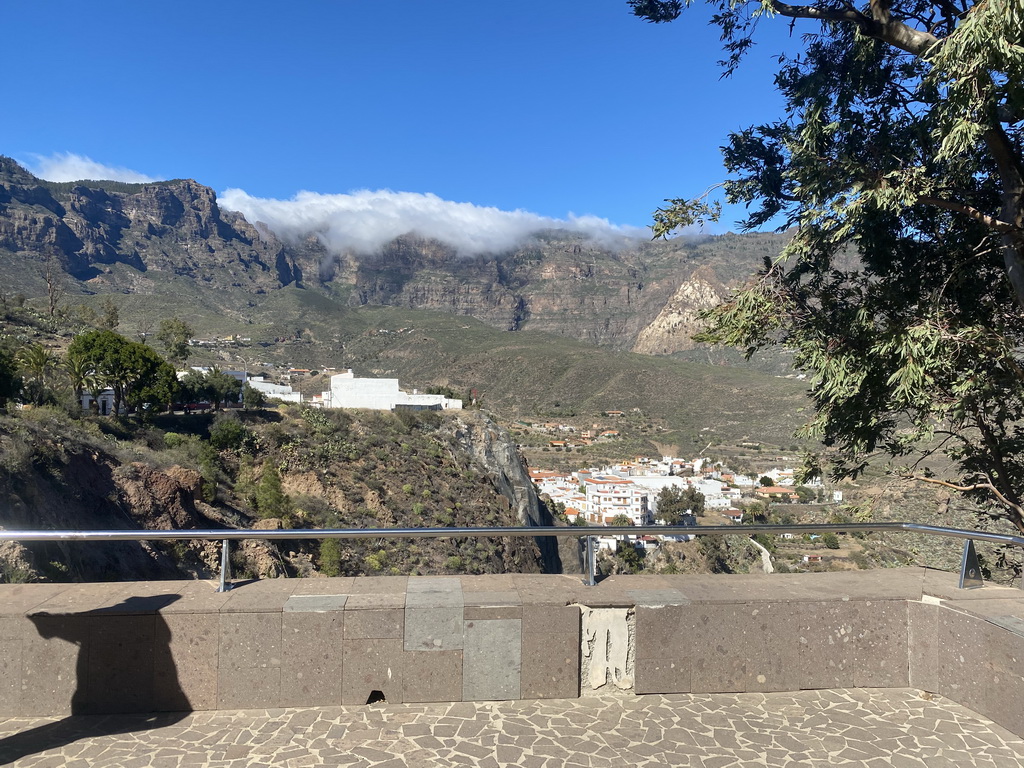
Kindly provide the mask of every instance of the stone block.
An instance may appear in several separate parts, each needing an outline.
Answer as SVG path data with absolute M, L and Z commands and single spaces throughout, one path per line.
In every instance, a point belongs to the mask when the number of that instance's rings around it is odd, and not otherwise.
M 522 619 L 523 613 L 523 606 L 516 605 L 494 606 L 474 606 L 468 605 L 463 608 L 463 617 L 465 621 L 506 619 Z
M 981 702 L 977 711 L 1019 736 L 1024 734 L 1024 636 L 977 619 L 976 623 L 983 627 L 982 634 L 985 644 L 986 663 L 981 666 L 977 678 L 984 686 L 977 699 Z
M 23 715 L 65 715 L 85 711 L 87 698 L 90 617 L 71 614 L 56 616 L 35 615 L 30 617 L 35 631 L 24 636 L 22 647 L 21 680 L 21 706 Z
M 265 579 L 238 585 L 227 592 L 228 598 L 220 607 L 221 613 L 243 613 L 280 612 L 292 594 L 297 579 Z
M 979 624 L 985 624 L 974 617 L 946 608 L 940 608 L 936 615 L 936 644 L 935 671 L 938 693 L 978 712 L 984 703 L 984 697 L 979 689 L 978 676 L 979 663 L 987 652 L 978 633 Z
M 637 658 L 635 662 L 635 678 L 634 689 L 637 694 L 672 693 L 688 693 L 690 689 L 691 662 L 689 658 L 681 658 L 663 659 L 649 658 L 641 659 Z
M 507 700 L 521 698 L 522 634 L 522 620 L 500 620 L 470 621 L 465 622 L 463 666 L 463 701 Z
M 350 596 L 362 594 L 371 595 L 385 595 L 390 594 L 399 595 L 404 603 L 410 576 L 360 576 L 352 581 L 350 588 Z
M 405 702 L 455 702 L 461 700 L 463 687 L 463 650 L 443 650 L 441 651 L 413 651 L 404 653 L 403 689 Z
M 405 612 L 404 635 L 404 647 L 406 651 L 438 651 L 461 650 L 463 646 L 463 607 L 459 606 L 437 606 L 429 608 L 407 608 Z
M 218 700 L 217 709 L 246 709 L 279 707 L 281 668 L 259 667 L 248 668 L 219 668 L 217 682 Z
M 154 630 L 156 619 L 155 615 L 100 615 L 89 618 L 90 634 L 87 668 L 86 694 L 81 713 L 127 713 L 153 711 L 154 661 Z
M 519 594 L 513 590 L 478 589 L 464 592 L 464 620 L 523 619 L 523 608 Z M 486 582 L 475 586 L 487 586 Z
M 21 617 L 36 612 L 40 606 L 57 596 L 71 585 L 65 584 L 36 584 L 2 584 L 2 590 L 3 598 L 0 602 L 0 616 L 15 617 Z
M 407 596 L 412 595 L 428 593 L 453 594 L 462 595 L 462 589 L 461 578 L 457 576 L 426 576 L 422 577 L 410 577 L 407 582 L 406 591 Z
M 780 639 L 796 651 L 788 656 L 786 662 L 792 665 L 794 690 L 803 689 L 825 689 L 854 687 L 856 660 L 856 605 L 848 601 L 789 603 L 792 622 L 788 636 Z
M 635 658 L 642 659 L 682 658 L 689 655 L 693 641 L 689 607 L 676 606 L 652 607 L 638 606 L 635 611 Z
M 463 592 L 464 606 L 494 607 L 505 606 L 520 606 L 522 602 L 517 591 L 511 590 L 480 589 Z
M 298 595 L 292 594 L 285 603 L 283 609 L 284 613 L 318 613 L 344 610 L 348 595 Z
M 280 669 L 280 697 L 277 706 L 284 707 L 304 707 L 339 706 L 343 704 L 343 676 L 342 649 L 337 648 L 338 658 L 334 669 L 315 669 L 308 667 L 284 666 Z
M 874 600 L 859 602 L 856 608 L 855 670 L 854 685 L 861 688 L 898 688 L 909 686 L 908 621 L 908 605 L 905 599 L 893 600 Z
M 17 619 L 0 618 L 0 717 L 7 716 L 15 716 L 21 714 L 22 654 L 22 641 L 20 636 L 9 634 L 9 628 L 3 625 L 13 625 Z
M 382 593 L 378 594 L 362 592 L 354 593 L 348 596 L 346 603 L 346 610 L 384 610 L 389 609 L 404 610 L 406 601 L 405 593 Z
M 795 660 L 797 649 L 793 644 L 791 604 L 757 602 L 749 603 L 692 606 L 688 614 L 693 625 L 692 634 L 694 639 L 691 673 L 691 689 L 693 693 L 714 692 L 777 691 L 794 690 L 796 677 Z
M 339 662 L 336 668 L 340 669 L 346 613 L 339 611 L 319 613 L 303 613 L 293 612 L 285 613 L 282 618 L 282 666 L 308 666 L 314 669 L 323 668 L 332 668 L 335 660 Z
M 388 703 L 402 703 L 404 699 L 404 643 L 401 638 L 395 639 L 365 638 L 355 639 L 346 638 L 344 642 L 343 673 L 343 705 L 365 705 L 373 691 L 380 691 Z
M 220 648 L 219 643 L 220 617 L 216 614 L 174 614 L 156 616 L 154 635 L 154 663 L 153 702 L 155 711 L 209 710 L 217 708 L 217 685 Z
M 908 605 L 908 643 L 909 687 L 931 692 L 938 692 L 939 687 L 936 664 L 939 637 L 937 625 L 939 612 L 945 610 L 936 605 L 913 600 Z
M 677 589 L 671 588 L 664 588 L 660 589 L 625 590 L 626 594 L 633 600 L 636 606 L 645 606 L 654 607 L 680 605 L 687 605 L 691 602 L 684 593 Z
M 282 626 L 281 707 L 341 705 L 342 701 L 344 618 L 344 612 L 293 612 L 284 613 Z
M 579 636 L 580 628 L 580 608 L 575 605 L 523 605 L 522 631 L 526 634 L 566 634 Z
M 563 698 L 577 698 L 580 693 L 580 640 L 578 632 L 553 634 L 527 633 L 524 627 L 522 644 L 521 685 L 521 698 L 530 699 Z M 578 621 L 579 611 L 574 609 Z
M 271 613 L 220 613 L 219 618 L 220 652 L 218 666 L 221 671 L 232 669 L 269 668 L 280 668 L 282 655 L 281 640 L 282 612 Z
M 291 595 L 326 595 L 343 596 L 351 594 L 352 586 L 358 577 L 347 577 L 311 578 L 297 579 Z
M 405 633 L 404 627 L 405 615 L 404 609 L 387 609 L 381 610 L 369 609 L 367 610 L 346 610 L 344 626 L 345 639 L 404 639 Z

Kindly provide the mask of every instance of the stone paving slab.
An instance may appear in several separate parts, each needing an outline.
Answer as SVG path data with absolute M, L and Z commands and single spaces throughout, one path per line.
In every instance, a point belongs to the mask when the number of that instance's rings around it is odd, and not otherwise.
M 602 768 L 670 766 L 688 768 L 866 766 L 870 768 L 1015 768 L 1024 762 L 1024 740 L 948 700 L 906 689 L 841 690 L 786 693 L 624 695 L 559 700 L 440 704 L 416 704 L 204 712 L 177 714 L 0 720 L 0 763 L 22 768 L 65 766 L 72 768 L 287 767 L 416 768 L 439 765 L 541 768 Z

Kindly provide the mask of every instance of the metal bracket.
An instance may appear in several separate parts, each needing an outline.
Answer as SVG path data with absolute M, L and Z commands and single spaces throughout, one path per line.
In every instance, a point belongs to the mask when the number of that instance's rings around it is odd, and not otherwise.
M 230 590 L 233 585 L 229 583 L 230 577 L 230 560 L 229 553 L 230 539 L 223 539 L 222 544 L 220 579 L 220 583 L 217 592 L 225 592 Z
M 587 577 L 583 584 L 589 586 L 596 586 L 596 560 L 594 546 L 594 537 L 589 535 L 585 537 L 586 546 L 585 555 L 585 564 Z
M 962 560 L 959 583 L 959 589 L 972 589 L 979 588 L 984 586 L 984 581 L 982 575 L 979 561 L 972 538 L 965 541 Z

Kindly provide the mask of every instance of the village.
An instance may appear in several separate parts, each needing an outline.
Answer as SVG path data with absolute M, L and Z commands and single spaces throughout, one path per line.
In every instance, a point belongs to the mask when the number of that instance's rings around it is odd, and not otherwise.
M 604 527 L 670 525 L 688 526 L 742 524 L 745 520 L 745 506 L 759 502 L 788 504 L 811 503 L 837 503 L 842 501 L 842 491 L 827 491 L 819 479 L 797 486 L 792 468 L 774 468 L 756 477 L 735 473 L 719 463 L 712 463 L 701 457 L 690 459 L 664 456 L 658 459 L 644 457 L 604 467 L 564 472 L 532 467 L 528 472 L 539 493 L 570 525 Z M 645 551 L 656 549 L 666 542 L 690 541 L 695 536 L 685 533 L 628 535 L 624 534 L 605 535 L 595 532 L 598 548 L 615 552 L 625 543 Z M 679 499 L 692 499 L 692 503 L 683 510 L 678 509 Z M 659 504 L 673 504 L 672 514 L 659 509 Z M 820 556 L 810 555 L 805 562 L 820 562 Z M 793 539 L 793 534 L 782 534 L 783 539 Z

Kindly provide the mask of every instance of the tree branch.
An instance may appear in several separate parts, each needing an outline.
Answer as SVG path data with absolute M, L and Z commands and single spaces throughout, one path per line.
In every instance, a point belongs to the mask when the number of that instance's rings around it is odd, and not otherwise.
M 820 8 L 813 6 L 798 6 L 784 3 L 779 0 L 772 0 L 772 7 L 775 12 L 783 16 L 791 18 L 804 18 L 825 21 L 835 21 L 856 23 L 860 25 L 870 21 L 864 14 L 854 9 L 844 10 Z
M 938 42 L 938 38 L 929 32 L 915 29 L 900 21 L 893 21 L 887 0 L 870 0 L 871 17 L 855 10 L 794 5 L 777 0 L 771 0 L 772 9 L 780 15 L 790 18 L 803 18 L 824 21 L 846 22 L 856 24 L 864 35 L 884 41 L 895 47 L 918 56 L 922 55 L 933 45 Z
M 963 492 L 978 490 L 988 490 L 1002 503 L 1017 513 L 1014 520 L 1019 530 L 1021 527 L 1019 520 L 1024 519 L 1024 507 L 1014 503 L 1003 495 L 994 484 L 990 482 L 967 485 L 958 485 L 952 482 L 915 474 L 905 476 L 909 479 L 933 484 Z
M 1021 232 L 1020 228 L 993 216 L 987 214 L 969 205 L 934 197 L 918 197 L 918 203 L 956 212 L 962 213 L 995 231 L 1002 233 Z

